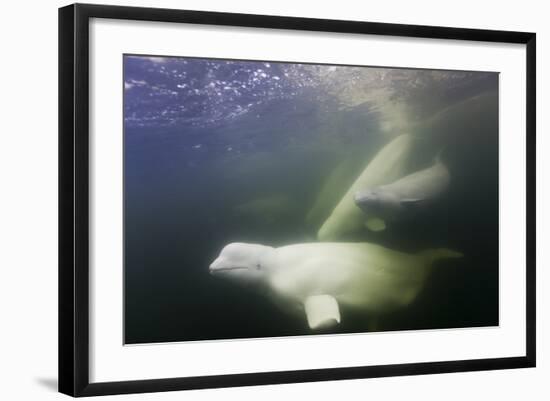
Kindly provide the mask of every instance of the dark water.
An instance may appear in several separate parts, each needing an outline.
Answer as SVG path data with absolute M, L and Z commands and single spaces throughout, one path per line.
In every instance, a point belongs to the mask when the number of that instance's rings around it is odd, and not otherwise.
M 341 241 L 366 241 L 409 252 L 444 246 L 464 253 L 464 258 L 439 263 L 414 303 L 380 319 L 376 330 L 392 330 L 489 326 L 498 324 L 498 74 L 490 73 L 354 68 L 171 58 L 125 57 L 125 130 L 124 134 L 125 224 L 125 343 L 141 343 L 311 334 L 305 319 L 286 315 L 262 295 L 210 275 L 207 268 L 229 242 L 249 242 L 277 246 L 315 240 L 316 232 L 345 191 L 378 150 L 398 134 L 408 132 L 418 137 L 412 171 L 429 166 L 438 150 L 444 147 L 443 158 L 450 171 L 452 183 L 446 194 L 430 208 L 408 220 L 393 224 L 381 233 L 362 232 L 344 237 Z M 330 332 L 357 332 L 369 330 L 365 317 L 343 308 L 341 325 Z M 337 167 L 343 165 L 333 191 L 325 191 L 326 205 L 310 215 L 328 178 Z

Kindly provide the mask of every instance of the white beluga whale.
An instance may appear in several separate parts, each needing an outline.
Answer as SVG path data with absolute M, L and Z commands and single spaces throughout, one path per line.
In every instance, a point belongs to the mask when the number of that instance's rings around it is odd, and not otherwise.
M 429 205 L 442 194 L 446 191 L 450 182 L 450 175 L 448 170 L 441 160 L 439 156 L 437 156 L 434 163 L 431 167 L 416 172 L 401 178 L 392 183 L 357 191 L 354 197 L 356 205 L 368 215 L 372 215 L 385 220 L 394 220 L 410 214 L 419 208 Z
M 258 244 L 232 243 L 224 247 L 209 269 L 211 274 L 255 287 L 262 291 L 285 312 L 305 314 L 310 329 L 330 328 L 342 322 L 341 307 L 364 311 L 365 319 L 376 318 L 380 315 L 409 305 L 421 291 L 434 263 L 440 259 L 462 257 L 460 253 L 444 248 L 427 250 L 412 254 L 395 251 L 371 243 L 311 243 L 295 244 L 276 248 Z
M 384 230 L 385 225 L 380 219 L 367 216 L 357 207 L 354 201 L 354 196 L 357 191 L 367 188 L 371 188 L 390 183 L 403 176 L 409 163 L 414 138 L 408 133 L 395 138 L 378 152 L 358 177 L 345 194 L 322 225 L 317 234 L 318 239 L 324 241 L 340 239 L 344 236 L 358 231 L 365 226 L 374 231 Z

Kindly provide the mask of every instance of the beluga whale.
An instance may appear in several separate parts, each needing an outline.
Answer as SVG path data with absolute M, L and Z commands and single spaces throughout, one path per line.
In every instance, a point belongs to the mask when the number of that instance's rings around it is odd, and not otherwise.
M 411 214 L 418 209 L 429 205 L 446 191 L 450 182 L 450 173 L 438 154 L 435 159 L 434 164 L 430 167 L 416 172 L 401 178 L 392 183 L 375 187 L 360 190 L 355 193 L 354 198 L 356 205 L 368 215 L 372 215 L 385 220 L 395 220 Z
M 363 312 L 366 319 L 376 318 L 380 315 L 409 305 L 422 290 L 435 262 L 443 259 L 462 257 L 461 253 L 446 248 L 430 249 L 412 254 L 395 251 L 371 243 L 299 243 L 275 248 L 266 245 L 245 243 L 231 243 L 225 246 L 208 269 L 212 275 L 256 288 L 267 296 L 285 312 L 304 315 L 310 329 L 315 330 L 335 327 L 342 322 L 341 308 L 348 308 Z
M 318 231 L 317 238 L 322 241 L 339 240 L 348 234 L 352 234 L 366 227 L 373 231 L 380 231 L 385 229 L 385 223 L 377 217 L 365 215 L 355 204 L 354 197 L 357 192 L 366 188 L 372 188 L 393 182 L 404 175 L 409 163 L 413 144 L 413 137 L 409 134 L 404 134 L 395 138 L 381 149 L 371 160 L 344 195 Z

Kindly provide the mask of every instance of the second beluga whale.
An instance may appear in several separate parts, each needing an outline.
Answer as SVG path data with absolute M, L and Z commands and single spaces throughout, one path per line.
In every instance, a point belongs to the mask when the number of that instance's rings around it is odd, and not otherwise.
M 365 313 L 365 319 L 376 318 L 380 315 L 409 305 L 422 290 L 435 262 L 443 259 L 461 257 L 461 253 L 445 248 L 431 249 L 412 254 L 395 251 L 371 243 L 301 243 L 276 248 L 259 244 L 232 243 L 225 246 L 209 268 L 211 274 L 253 287 L 265 294 L 285 312 L 305 315 L 310 329 L 329 328 L 341 323 L 341 307 L 351 308 Z
M 385 228 L 385 223 L 378 218 L 366 215 L 355 205 L 354 196 L 357 191 L 391 183 L 404 175 L 410 161 L 413 144 L 413 137 L 407 133 L 397 137 L 387 144 L 377 153 L 347 191 L 322 225 L 317 234 L 318 239 L 322 241 L 336 240 L 358 231 L 365 226 L 374 231 L 379 231 Z
M 446 191 L 450 182 L 450 173 L 438 154 L 435 160 L 434 164 L 430 167 L 405 176 L 391 183 L 375 187 L 368 188 L 357 191 L 354 196 L 354 200 L 357 206 L 368 215 L 373 215 L 386 220 L 394 220 L 407 215 L 421 207 L 429 205 Z

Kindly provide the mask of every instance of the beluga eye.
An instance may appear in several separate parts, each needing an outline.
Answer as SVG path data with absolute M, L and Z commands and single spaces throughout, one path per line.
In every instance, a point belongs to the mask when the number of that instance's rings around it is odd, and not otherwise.
M 256 264 L 256 269 L 259 270 L 261 270 L 261 264 L 259 263 Z

